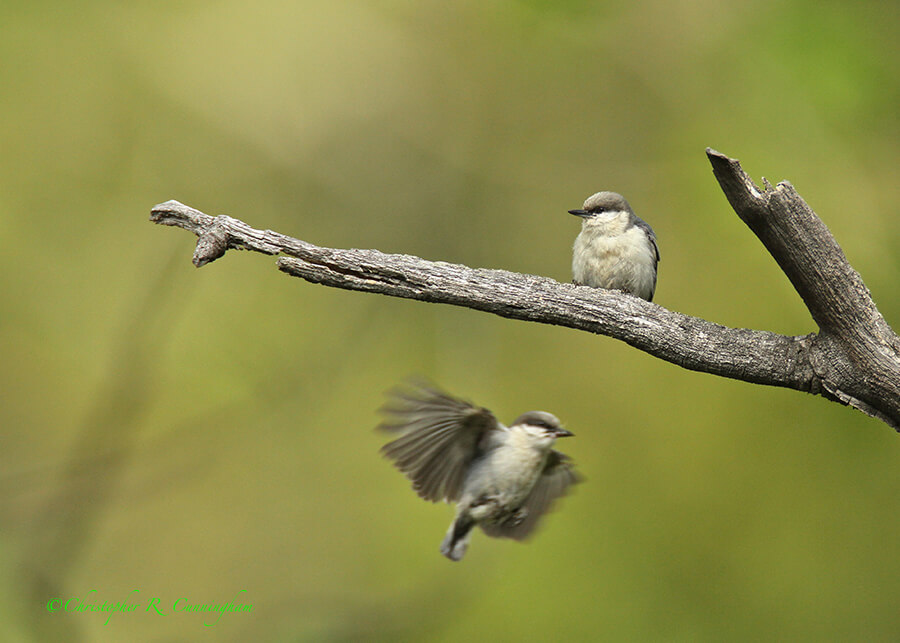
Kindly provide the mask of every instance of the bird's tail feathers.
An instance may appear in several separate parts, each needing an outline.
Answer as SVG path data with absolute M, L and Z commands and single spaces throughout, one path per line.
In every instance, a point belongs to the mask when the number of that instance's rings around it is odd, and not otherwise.
M 461 560 L 467 550 L 472 530 L 476 523 L 470 518 L 462 516 L 458 516 L 450 526 L 444 539 L 441 545 L 441 553 L 450 560 L 457 561 Z

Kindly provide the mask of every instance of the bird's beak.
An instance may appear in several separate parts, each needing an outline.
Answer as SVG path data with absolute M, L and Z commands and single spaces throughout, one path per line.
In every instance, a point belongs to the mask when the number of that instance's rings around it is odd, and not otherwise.
M 588 211 L 581 209 L 574 209 L 568 211 L 570 214 L 575 215 L 581 217 L 587 217 L 591 215 Z
M 562 428 L 555 429 L 555 434 L 557 438 L 564 437 L 574 437 L 574 433 Z

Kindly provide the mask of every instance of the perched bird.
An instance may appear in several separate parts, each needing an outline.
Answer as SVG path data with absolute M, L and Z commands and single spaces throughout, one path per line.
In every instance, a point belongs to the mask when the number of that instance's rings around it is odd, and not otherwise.
M 453 397 L 424 382 L 410 382 L 408 386 L 389 392 L 389 401 L 381 410 L 388 418 L 378 428 L 402 434 L 380 450 L 413 482 L 413 488 L 421 498 L 434 502 L 441 500 L 457 503 L 456 514 L 441 545 L 441 554 L 457 562 L 465 555 L 473 527 L 477 525 L 489 536 L 522 540 L 532 532 L 540 517 L 569 486 L 579 481 L 568 457 L 552 448 L 557 438 L 572 436 L 551 413 L 532 411 L 520 416 L 507 428 L 490 411 Z
M 650 225 L 636 216 L 627 201 L 618 193 L 603 191 L 590 196 L 583 204 L 583 209 L 569 210 L 569 213 L 582 218 L 582 230 L 575 240 L 573 252 L 573 280 L 575 284 L 600 288 L 620 290 L 651 301 L 655 292 L 659 254 L 656 237 Z

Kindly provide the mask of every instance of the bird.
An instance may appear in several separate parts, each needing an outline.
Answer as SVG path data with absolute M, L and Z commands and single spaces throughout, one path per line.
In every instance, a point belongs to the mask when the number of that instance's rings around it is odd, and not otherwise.
M 554 415 L 539 410 L 522 414 L 507 427 L 500 423 L 491 411 L 450 395 L 424 379 L 411 380 L 387 393 L 388 400 L 381 410 L 386 417 L 378 429 L 401 435 L 381 448 L 381 453 L 412 481 L 412 487 L 421 498 L 431 501 L 456 502 L 455 516 L 440 546 L 441 554 L 453 561 L 460 561 L 466 553 L 473 528 L 477 525 L 490 537 L 524 540 L 534 529 L 539 519 L 568 488 L 581 480 L 569 457 L 552 448 L 557 439 L 572 436 Z
M 649 224 L 637 217 L 624 197 L 616 192 L 600 191 L 585 199 L 582 209 L 568 210 L 569 213 L 582 218 L 582 229 L 574 242 L 572 267 L 574 284 L 618 290 L 652 301 L 655 291 L 657 279 L 657 267 L 660 257 L 656 236 Z

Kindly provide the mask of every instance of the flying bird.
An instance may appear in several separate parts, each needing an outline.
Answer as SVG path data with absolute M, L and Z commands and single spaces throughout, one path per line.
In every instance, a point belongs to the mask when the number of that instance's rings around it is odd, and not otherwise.
M 400 435 L 380 449 L 412 482 L 413 488 L 422 499 L 433 501 L 456 502 L 456 514 L 440 547 L 441 554 L 458 562 L 466 553 L 473 528 L 477 525 L 490 537 L 523 540 L 533 531 L 541 515 L 549 510 L 555 499 L 565 494 L 569 486 L 580 480 L 567 456 L 552 448 L 558 438 L 573 436 L 554 415 L 539 410 L 522 414 L 507 427 L 500 423 L 491 411 L 454 397 L 425 382 L 411 380 L 407 385 L 389 392 L 389 400 L 382 409 L 387 418 L 378 428 Z

